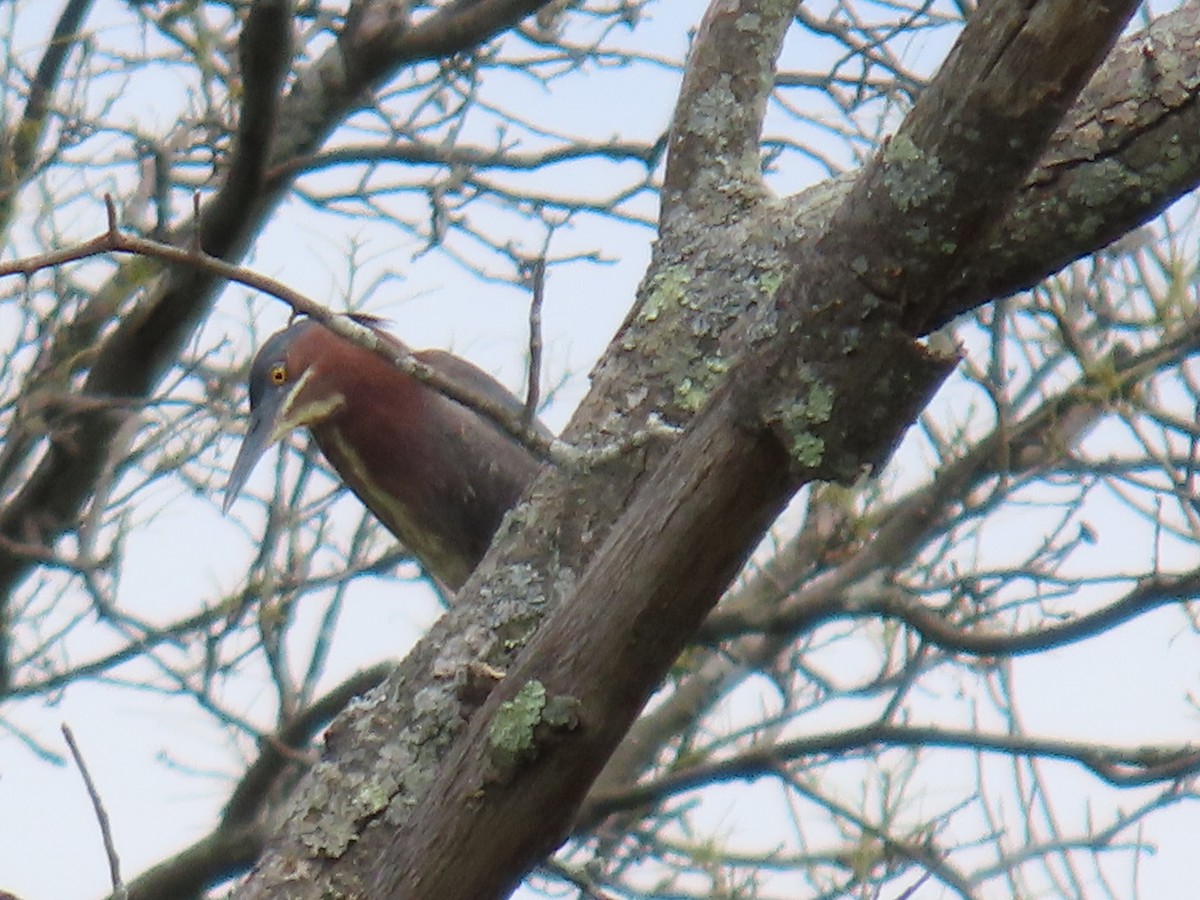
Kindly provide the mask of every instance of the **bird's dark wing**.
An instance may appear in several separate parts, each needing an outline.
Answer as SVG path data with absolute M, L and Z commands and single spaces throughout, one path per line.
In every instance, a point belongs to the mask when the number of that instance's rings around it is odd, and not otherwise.
M 493 377 L 470 362 L 440 349 L 427 349 L 412 354 L 419 360 L 452 380 L 501 404 L 515 416 L 520 416 L 524 410 L 524 403 Z M 540 435 L 548 440 L 553 439 L 554 435 L 545 425 L 535 418 L 534 427 Z

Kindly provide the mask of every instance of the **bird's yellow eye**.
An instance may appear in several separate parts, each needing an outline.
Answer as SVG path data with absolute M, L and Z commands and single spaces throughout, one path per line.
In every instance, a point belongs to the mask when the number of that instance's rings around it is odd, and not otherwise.
M 277 363 L 270 368 L 269 376 L 271 383 L 275 385 L 281 385 L 287 381 L 287 371 L 285 366 L 281 363 Z

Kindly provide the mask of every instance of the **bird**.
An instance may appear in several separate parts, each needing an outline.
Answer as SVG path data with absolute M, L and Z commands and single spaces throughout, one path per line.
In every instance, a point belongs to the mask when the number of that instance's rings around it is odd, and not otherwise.
M 437 580 L 456 592 L 481 560 L 507 511 L 517 503 L 542 465 L 540 459 L 491 420 L 402 371 L 385 358 L 338 335 L 313 318 L 301 318 L 267 339 L 251 363 L 249 382 L 250 417 L 245 436 L 230 474 L 223 506 L 226 515 L 265 449 L 304 426 L 340 479 Z M 443 376 L 520 414 L 524 405 L 499 382 L 468 361 L 438 348 L 413 352 L 415 358 Z M 407 351 L 402 342 L 381 328 L 374 317 L 354 316 L 391 346 Z M 551 436 L 539 421 L 533 425 L 543 436 Z

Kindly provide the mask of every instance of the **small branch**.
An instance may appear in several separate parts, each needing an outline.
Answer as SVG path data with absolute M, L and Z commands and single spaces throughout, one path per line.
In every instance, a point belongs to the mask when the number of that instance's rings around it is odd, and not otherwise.
M 848 613 L 853 617 L 872 617 L 879 615 L 899 620 L 913 629 L 925 640 L 945 650 L 979 656 L 1017 656 L 1040 652 L 1080 641 L 1108 631 L 1131 619 L 1162 606 L 1182 603 L 1193 598 L 1200 589 L 1200 573 L 1193 572 L 1183 576 L 1160 576 L 1143 579 L 1123 597 L 1107 606 L 1059 625 L 1020 632 L 976 631 L 960 627 L 946 621 L 944 616 L 905 596 L 885 592 L 875 600 L 863 603 Z
M 70 0 L 60 17 L 46 51 L 42 58 L 30 87 L 28 100 L 20 123 L 13 131 L 12 161 L 16 172 L 7 174 L 15 174 L 18 179 L 24 178 L 34 161 L 37 146 L 44 134 L 52 97 L 64 65 L 71 51 L 78 44 L 80 28 L 95 0 Z
M 720 610 L 709 618 L 700 636 L 707 643 L 755 633 L 778 635 L 791 634 L 824 621 L 886 617 L 903 623 L 929 643 L 945 651 L 975 656 L 1012 657 L 1042 652 L 1091 638 L 1162 606 L 1186 603 L 1200 591 L 1200 572 L 1177 576 L 1159 576 L 1143 579 L 1123 597 L 1102 608 L 1059 624 L 1014 632 L 1008 630 L 975 628 L 947 621 L 944 614 L 924 605 L 904 589 L 873 584 L 833 597 L 828 590 L 813 591 L 800 602 L 789 602 L 781 613 L 764 615 L 756 610 Z
M 489 37 L 504 32 L 546 4 L 550 0 L 491 0 L 487 2 L 472 0 L 444 3 L 431 15 L 421 20 L 417 26 L 409 29 L 401 28 L 396 42 L 412 60 L 448 58 L 478 44 Z
M 45 763 L 60 767 L 66 765 L 67 761 L 65 757 L 46 746 L 42 745 L 34 736 L 23 731 L 10 722 L 0 717 L 0 731 L 21 743 L 26 750 Z
M 531 171 L 567 162 L 601 159 L 611 162 L 640 162 L 653 169 L 661 153 L 660 139 L 653 144 L 614 141 L 602 142 L 583 141 L 568 143 L 547 150 L 519 152 L 506 147 L 495 149 L 475 146 L 431 144 L 412 142 L 383 145 L 351 144 L 311 155 L 294 157 L 281 163 L 269 172 L 269 178 L 288 178 L 336 166 L 393 163 L 510 171 Z
M 409 351 L 380 337 L 378 333 L 349 316 L 332 311 L 277 280 L 210 255 L 194 244 L 189 249 L 121 232 L 112 196 L 105 194 L 107 232 L 77 246 L 0 263 L 0 277 L 19 274 L 27 278 L 41 270 L 109 253 L 122 253 L 145 256 L 171 264 L 191 267 L 216 277 L 244 285 L 287 303 L 297 313 L 318 321 L 339 336 L 390 361 L 399 370 L 487 418 L 540 459 L 568 468 L 584 468 L 606 464 L 655 440 L 676 436 L 680 430 L 660 421 L 651 421 L 646 428 L 619 442 L 584 450 L 557 439 L 526 418 L 526 409 L 515 413 L 507 405 L 452 379 L 416 359 Z
M 781 764 L 815 755 L 842 756 L 852 752 L 868 752 L 874 747 L 933 748 L 965 748 L 1020 757 L 1054 758 L 1078 763 L 1115 787 L 1133 787 L 1176 780 L 1200 771 L 1200 749 L 1189 745 L 1173 748 L 1123 748 L 1009 734 L 986 734 L 975 731 L 922 726 L 897 726 L 874 724 L 827 734 L 784 742 L 773 746 L 752 749 L 725 760 L 697 765 L 623 790 L 616 790 L 590 798 L 580 814 L 582 821 L 593 821 L 612 813 L 659 803 L 668 797 L 714 783 L 751 778 L 779 773 Z
M 691 50 L 670 133 L 662 199 L 663 221 L 678 204 L 717 221 L 726 221 L 749 200 L 762 196 L 760 139 L 767 98 L 772 88 L 776 58 L 795 11 L 795 3 L 768 4 L 757 0 L 712 0 L 701 23 Z
M 543 350 L 542 331 L 542 309 L 544 298 L 544 287 L 546 260 L 544 255 L 525 264 L 531 292 L 531 299 L 529 317 L 529 364 L 527 393 L 522 421 L 527 430 L 531 429 L 535 421 L 540 397 L 540 381 Z
M 585 455 L 565 449 L 551 437 L 523 424 L 521 414 L 514 413 L 502 404 L 443 375 L 350 317 L 333 312 L 277 280 L 210 255 L 195 245 L 188 249 L 124 233 L 119 228 L 115 206 L 110 195 L 105 195 L 107 229 L 105 233 L 79 245 L 0 264 L 0 277 L 19 274 L 27 278 L 38 271 L 109 253 L 124 253 L 144 256 L 175 265 L 187 266 L 228 281 L 239 283 L 283 301 L 299 314 L 313 318 L 340 336 L 387 359 L 400 370 L 488 418 L 542 459 L 578 463 Z
M 121 879 L 119 859 L 111 831 L 109 819 L 101 798 L 91 777 L 70 727 L 64 722 L 61 726 L 61 730 L 74 760 L 81 774 L 88 794 L 91 800 L 101 832 L 109 867 L 114 893 L 117 897 L 126 897 L 126 890 Z

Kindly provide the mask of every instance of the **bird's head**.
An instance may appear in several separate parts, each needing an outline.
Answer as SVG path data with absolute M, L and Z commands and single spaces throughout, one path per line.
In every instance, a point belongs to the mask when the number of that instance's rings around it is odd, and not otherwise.
M 337 360 L 331 357 L 340 342 L 330 339 L 333 335 L 315 321 L 304 319 L 271 336 L 264 344 L 252 362 L 249 381 L 250 419 L 242 446 L 230 474 L 223 506 L 226 513 L 244 485 L 259 458 L 271 446 L 297 428 L 319 424 L 335 414 L 345 403 L 345 397 L 336 386 Z

